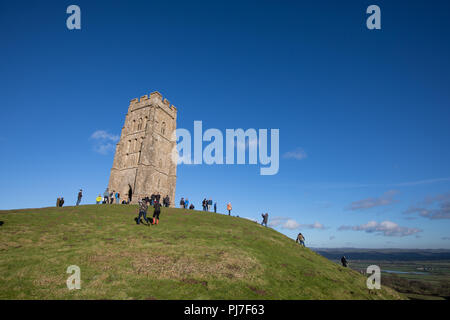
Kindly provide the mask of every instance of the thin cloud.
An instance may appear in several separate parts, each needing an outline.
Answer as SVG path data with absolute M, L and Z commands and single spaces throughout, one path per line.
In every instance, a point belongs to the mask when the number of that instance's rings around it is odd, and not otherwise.
M 283 158 L 290 159 L 301 160 L 307 158 L 307 155 L 305 151 L 301 148 L 297 148 L 297 149 L 287 152 L 283 154 Z
M 105 155 L 106 155 L 115 150 L 115 145 L 111 143 L 105 143 L 107 144 L 102 144 L 94 146 L 94 151 L 100 154 Z
M 120 139 L 121 138 L 117 135 L 111 134 L 104 130 L 96 130 L 90 137 L 90 141 L 91 139 L 94 143 L 94 148 L 93 146 L 94 151 L 100 154 L 105 155 L 109 154 L 115 150 L 115 145 Z
M 99 140 L 108 140 L 114 142 L 118 142 L 120 138 L 118 135 L 114 135 L 107 132 L 108 131 L 101 130 L 97 130 L 92 134 L 90 138 L 92 139 Z
M 378 198 L 368 198 L 361 200 L 352 202 L 347 209 L 352 211 L 359 210 L 364 210 L 376 207 L 389 205 L 393 203 L 398 202 L 399 201 L 392 198 L 399 192 L 395 190 L 391 190 L 386 192 L 383 195 Z
M 450 181 L 450 177 L 440 178 L 430 179 L 411 181 L 396 183 L 377 184 L 369 183 L 339 183 L 313 184 L 310 186 L 314 187 L 328 189 L 353 189 L 359 188 L 382 187 L 387 187 L 385 188 L 394 187 L 416 186 L 419 185 L 432 184 L 442 182 L 446 182 Z
M 410 214 L 416 214 L 419 216 L 433 220 L 450 219 L 450 193 L 445 193 L 430 197 L 426 197 L 423 201 L 416 205 L 411 206 L 406 210 L 402 213 L 409 215 Z
M 407 182 L 392 184 L 392 186 L 413 186 L 425 184 L 430 184 L 440 182 L 450 181 L 450 178 L 438 178 L 434 179 L 430 179 L 422 180 Z
M 318 222 L 314 222 L 313 224 L 301 224 L 294 220 L 294 219 L 283 217 L 276 217 L 271 220 L 269 218 L 269 222 L 268 225 L 272 227 L 279 227 L 283 229 L 293 230 L 298 229 L 319 229 L 321 230 L 326 228 L 324 225 Z
M 373 221 L 369 221 L 368 223 L 360 225 L 352 226 L 344 225 L 338 228 L 339 231 L 351 230 L 352 231 L 363 231 L 369 233 L 373 233 L 385 236 L 402 237 L 416 234 L 423 231 L 421 229 L 415 228 L 402 227 L 395 223 L 390 221 L 384 221 L 380 223 Z

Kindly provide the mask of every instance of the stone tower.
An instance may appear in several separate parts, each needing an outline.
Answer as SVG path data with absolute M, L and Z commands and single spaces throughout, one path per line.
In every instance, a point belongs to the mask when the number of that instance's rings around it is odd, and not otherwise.
M 168 194 L 170 198 L 171 206 L 175 204 L 176 172 L 176 164 L 172 160 L 172 151 L 177 142 L 171 139 L 172 134 L 176 128 L 177 109 L 172 105 L 157 92 L 131 100 L 122 130 L 120 140 L 117 144 L 108 186 L 110 191 L 120 192 L 121 201 L 131 197 L 131 203 L 137 203 L 138 200 L 155 193 L 159 193 L 162 199 Z

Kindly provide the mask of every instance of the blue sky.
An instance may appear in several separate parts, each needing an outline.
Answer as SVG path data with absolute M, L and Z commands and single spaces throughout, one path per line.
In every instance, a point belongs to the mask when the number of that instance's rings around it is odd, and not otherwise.
M 0 35 L 1 39 L 0 82 L 2 121 L 0 128 L 0 175 L 1 209 L 53 206 L 57 196 L 64 196 L 67 205 L 74 204 L 78 188 L 84 189 L 83 203 L 94 203 L 96 196 L 106 188 L 114 154 L 108 146 L 120 132 L 130 100 L 157 90 L 178 108 L 177 127 L 192 130 L 194 120 L 203 120 L 203 129 L 252 128 L 280 129 L 280 170 L 276 176 L 260 176 L 259 165 L 182 165 L 177 168 L 176 203 L 183 195 L 200 207 L 203 197 L 213 197 L 222 213 L 228 200 L 232 202 L 234 214 L 261 220 L 261 212 L 268 212 L 273 227 L 292 238 L 300 231 L 306 236 L 307 245 L 321 247 L 363 247 L 450 248 L 450 149 L 450 109 L 450 4 L 446 1 L 280 1 L 210 1 L 206 2 L 146 1 L 1 1 L 0 6 Z M 366 29 L 366 7 L 376 3 L 381 9 L 381 30 Z M 81 7 L 81 30 L 68 30 L 66 8 L 73 3 Z M 107 132 L 112 138 L 94 139 L 91 135 L 100 130 Z

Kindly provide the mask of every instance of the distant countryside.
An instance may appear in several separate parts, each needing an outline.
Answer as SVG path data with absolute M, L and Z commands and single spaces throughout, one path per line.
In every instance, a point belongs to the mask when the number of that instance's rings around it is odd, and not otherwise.
M 381 268 L 382 274 L 381 281 L 383 285 L 390 287 L 405 295 L 410 299 L 415 300 L 449 300 L 450 296 L 450 250 L 390 249 L 330 249 L 316 248 L 314 251 L 337 263 L 344 254 L 350 262 L 349 267 L 364 274 L 368 266 L 373 265 L 377 265 Z

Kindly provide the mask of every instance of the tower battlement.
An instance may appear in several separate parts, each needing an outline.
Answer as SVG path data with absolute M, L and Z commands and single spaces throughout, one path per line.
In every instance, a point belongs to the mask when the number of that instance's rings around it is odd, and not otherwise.
M 131 100 L 130 101 L 130 108 L 142 106 L 153 101 L 159 102 L 171 110 L 175 112 L 177 112 L 177 108 L 173 105 L 170 104 L 169 100 L 168 100 L 161 95 L 158 91 L 154 91 L 148 95 L 144 95 L 139 98 L 135 98 Z

